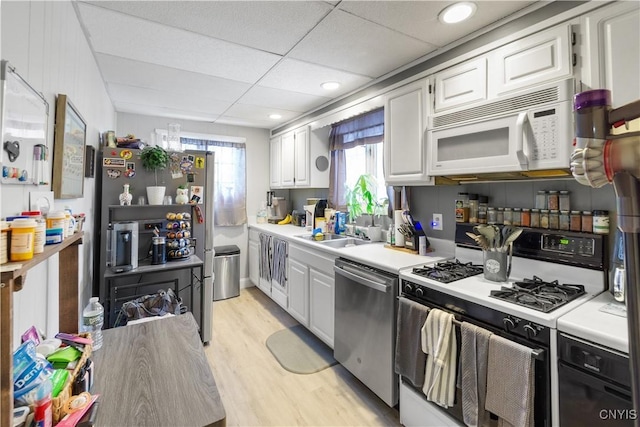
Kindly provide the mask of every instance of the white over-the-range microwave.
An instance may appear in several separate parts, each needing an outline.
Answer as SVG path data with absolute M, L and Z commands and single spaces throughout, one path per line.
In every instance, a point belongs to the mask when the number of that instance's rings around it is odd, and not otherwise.
M 427 148 L 429 175 L 434 176 L 472 175 L 494 173 L 560 170 L 568 170 L 573 140 L 572 100 L 574 87 L 572 78 L 538 86 L 501 98 L 475 105 L 469 108 L 435 114 L 429 117 L 427 136 Z

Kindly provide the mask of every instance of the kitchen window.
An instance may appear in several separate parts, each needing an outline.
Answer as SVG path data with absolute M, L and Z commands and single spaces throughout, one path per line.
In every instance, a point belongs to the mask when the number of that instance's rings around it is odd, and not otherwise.
M 382 162 L 383 158 L 384 118 L 384 108 L 380 108 L 332 125 L 330 136 L 330 148 L 332 160 L 330 173 L 329 204 L 339 210 L 346 210 L 345 191 L 346 187 L 352 188 L 360 175 L 369 174 L 375 177 L 378 185 L 378 198 L 387 196 L 387 189 L 384 178 Z
M 246 223 L 246 148 L 244 142 L 227 141 L 225 137 L 218 137 L 213 135 L 206 137 L 193 137 L 187 135 L 180 138 L 182 147 L 187 150 L 211 151 L 215 153 L 215 182 L 214 195 L 215 199 L 214 210 L 214 225 L 219 226 L 237 226 Z
M 246 153 L 245 138 L 218 135 L 181 132 L 180 137 L 182 148 L 186 150 L 214 151 L 215 173 L 214 179 L 215 183 L 214 194 L 215 201 L 214 210 L 214 226 L 238 226 L 246 223 L 247 219 L 246 212 Z M 155 129 L 154 136 L 157 144 L 166 147 L 168 134 L 166 129 Z

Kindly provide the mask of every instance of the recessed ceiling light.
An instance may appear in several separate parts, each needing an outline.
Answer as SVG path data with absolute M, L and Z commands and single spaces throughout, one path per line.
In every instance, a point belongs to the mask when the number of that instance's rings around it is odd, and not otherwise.
M 440 21 L 447 24 L 452 24 L 461 22 L 471 17 L 475 13 L 476 9 L 476 4 L 471 2 L 460 2 L 451 5 L 447 7 L 440 12 L 439 17 Z
M 272 114 L 268 116 L 270 117 L 268 118 L 273 119 L 279 119 L 283 117 L 279 114 Z
M 333 81 L 328 81 L 330 82 L 325 82 L 321 84 L 321 87 L 326 90 L 334 90 L 339 88 L 341 83 Z

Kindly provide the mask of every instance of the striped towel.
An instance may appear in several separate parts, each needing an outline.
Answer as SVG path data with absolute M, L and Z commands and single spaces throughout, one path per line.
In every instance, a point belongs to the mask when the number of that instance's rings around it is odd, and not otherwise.
M 455 332 L 453 326 L 453 315 L 437 309 L 431 309 L 421 331 L 422 351 L 427 354 L 423 392 L 428 400 L 446 408 L 453 406 L 455 397 L 456 361 L 457 346 Z

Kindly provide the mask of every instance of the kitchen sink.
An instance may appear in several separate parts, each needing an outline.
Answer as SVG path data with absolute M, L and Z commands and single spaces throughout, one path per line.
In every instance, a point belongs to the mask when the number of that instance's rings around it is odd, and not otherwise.
M 312 241 L 317 242 L 333 241 L 338 240 L 343 240 L 347 238 L 347 236 L 341 235 L 332 234 L 326 233 L 328 234 L 324 234 L 324 236 L 323 240 L 316 240 L 311 234 L 295 235 L 294 237 L 302 238 L 303 239 Z
M 328 246 L 335 248 L 342 248 L 356 246 L 365 244 L 369 244 L 372 242 L 369 240 L 365 240 L 357 238 L 352 238 L 348 237 L 350 238 L 346 238 L 338 240 L 327 240 L 319 242 L 318 243 L 323 245 Z

